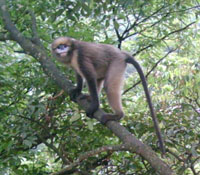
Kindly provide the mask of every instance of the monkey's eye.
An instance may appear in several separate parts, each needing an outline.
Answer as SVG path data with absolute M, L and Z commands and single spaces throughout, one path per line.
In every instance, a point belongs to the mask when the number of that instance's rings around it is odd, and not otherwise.
M 70 48 L 68 45 L 64 44 L 61 44 L 57 46 L 55 50 L 55 51 L 58 55 L 62 57 L 63 55 L 63 57 L 66 56 L 66 55 Z
M 59 44 L 61 45 L 58 45 L 57 49 L 62 50 L 66 49 L 68 46 L 64 44 Z

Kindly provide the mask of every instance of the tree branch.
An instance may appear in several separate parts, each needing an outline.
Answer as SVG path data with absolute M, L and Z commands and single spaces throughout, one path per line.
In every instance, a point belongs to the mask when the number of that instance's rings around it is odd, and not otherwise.
M 39 135 L 41 134 L 37 133 L 37 137 L 48 147 L 54 151 L 62 160 L 64 164 L 68 164 L 69 162 L 59 150 L 60 149 L 58 149 L 52 144 L 47 142 L 46 139 Z
M 133 28 L 146 21 L 150 19 L 154 16 L 158 14 L 162 9 L 166 8 L 166 6 L 162 6 L 162 7 L 158 9 L 150 15 L 145 18 L 143 18 L 140 22 L 139 19 L 135 21 L 133 25 L 129 26 L 131 27 L 125 32 L 128 32 L 133 29 Z
M 195 21 L 187 25 L 182 28 L 175 30 L 171 32 L 159 39 L 156 41 L 161 41 L 165 39 L 171 35 L 174 35 L 172 34 L 180 32 L 186 29 L 195 23 L 197 22 Z M 149 45 L 144 47 L 133 54 L 133 56 L 135 56 L 139 54 L 141 52 L 145 50 L 154 46 L 154 44 L 149 44 Z
M 51 175 L 60 175 L 64 174 L 68 171 L 79 165 L 80 165 L 80 163 L 84 160 L 89 158 L 90 157 L 103 152 L 107 152 L 110 151 L 108 152 L 119 151 L 125 151 L 129 149 L 130 148 L 125 146 L 127 145 L 121 144 L 123 145 L 108 146 L 104 146 L 95 150 L 89 151 L 79 156 L 79 158 L 73 163 L 64 168 L 58 172 L 50 174 Z
M 130 37 L 142 32 L 146 30 L 147 29 L 141 30 L 143 31 L 132 33 L 134 34 L 129 35 L 130 30 L 131 30 L 135 27 L 139 25 L 141 23 L 146 21 L 158 13 L 163 9 L 167 7 L 163 6 L 157 10 L 150 15 L 145 18 L 140 18 L 138 14 L 138 16 L 135 16 L 135 20 L 133 24 L 131 26 L 131 23 L 128 17 L 129 16 L 125 16 L 127 17 L 127 20 L 128 24 L 126 28 L 122 33 L 121 36 L 119 30 L 114 27 L 115 31 L 116 34 L 119 42 L 118 46 L 119 50 L 121 47 L 122 41 Z M 114 17 L 113 22 L 117 21 L 116 20 Z M 158 20 L 161 21 L 161 20 L 162 19 Z M 137 21 L 141 20 L 140 21 L 140 22 Z M 154 25 L 150 26 L 151 27 Z M 157 21 L 156 23 L 158 23 Z
M 119 31 L 115 26 L 114 24 L 114 29 L 118 39 L 119 44 L 118 42 L 118 48 L 121 49 L 122 40 L 123 40 L 121 36 L 120 35 Z M 114 17 L 113 21 L 113 25 L 116 21 L 116 20 Z
M 33 43 L 34 43 L 39 46 L 43 49 L 44 49 L 44 46 L 42 44 L 38 35 L 36 22 L 36 18 L 35 15 L 32 10 L 28 10 L 29 15 L 30 14 L 32 21 L 31 19 L 32 23 L 32 26 L 31 26 L 33 37 L 32 39 Z

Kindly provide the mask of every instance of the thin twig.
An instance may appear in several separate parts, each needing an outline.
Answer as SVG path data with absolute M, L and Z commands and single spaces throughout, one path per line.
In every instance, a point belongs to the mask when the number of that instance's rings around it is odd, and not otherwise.
M 33 36 L 32 41 L 34 43 L 42 48 L 44 48 L 44 47 L 41 43 L 38 33 L 37 29 L 36 18 L 34 12 L 32 10 L 28 10 L 29 15 L 30 13 L 32 23 L 31 27 Z
M 171 35 L 175 34 L 173 33 L 178 33 L 186 29 L 192 25 L 196 23 L 196 21 L 193 22 L 189 24 L 184 27 L 177 30 L 175 30 L 171 32 L 159 39 L 156 41 L 161 41 L 165 39 Z M 135 56 L 139 54 L 141 52 L 149 48 L 154 46 L 154 44 L 149 44 L 149 45 L 142 48 L 133 54 L 133 56 Z

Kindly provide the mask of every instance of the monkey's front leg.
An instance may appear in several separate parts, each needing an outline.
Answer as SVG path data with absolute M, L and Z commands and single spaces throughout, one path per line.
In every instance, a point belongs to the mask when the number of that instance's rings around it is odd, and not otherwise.
M 73 101 L 76 101 L 76 99 L 81 93 L 83 85 L 83 80 L 81 76 L 77 73 L 76 72 L 77 83 L 77 87 L 71 91 L 69 95 L 70 95 L 70 99 Z
M 89 88 L 90 96 L 90 106 L 88 110 L 86 110 L 86 115 L 91 118 L 93 118 L 93 114 L 98 110 L 99 106 L 99 100 L 98 96 L 97 87 L 96 79 L 93 77 L 89 77 L 87 78 L 86 76 L 87 83 Z

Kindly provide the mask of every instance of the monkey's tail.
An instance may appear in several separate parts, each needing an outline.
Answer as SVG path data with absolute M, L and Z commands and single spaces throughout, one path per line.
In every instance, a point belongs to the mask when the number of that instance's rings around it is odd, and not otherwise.
M 164 141 L 163 141 L 160 129 L 156 115 L 153 107 L 151 98 L 148 88 L 147 82 L 141 67 L 137 61 L 132 57 L 128 56 L 130 57 L 127 57 L 125 61 L 127 62 L 125 63 L 129 63 L 133 65 L 136 69 L 141 79 L 144 90 L 146 97 L 150 110 L 150 111 L 153 121 L 156 132 L 159 142 L 160 146 L 159 144 L 161 150 L 163 154 L 165 154 L 165 150 Z

